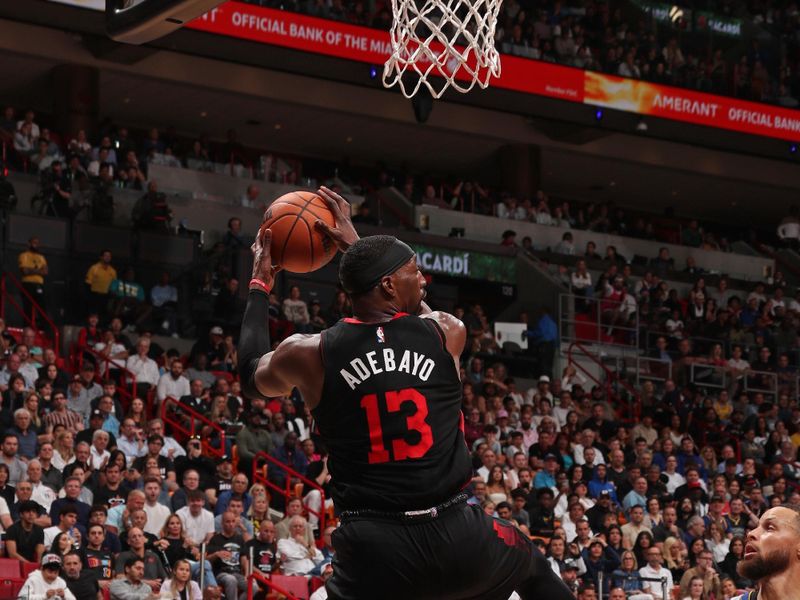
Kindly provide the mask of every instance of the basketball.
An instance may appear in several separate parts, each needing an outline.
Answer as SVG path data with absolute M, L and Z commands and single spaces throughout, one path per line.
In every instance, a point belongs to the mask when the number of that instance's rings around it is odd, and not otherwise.
M 335 227 L 335 218 L 322 198 L 313 192 L 295 191 L 286 194 L 274 200 L 267 210 L 262 229 L 268 228 L 272 231 L 271 256 L 273 263 L 290 272 L 297 273 L 307 273 L 317 270 L 329 262 L 336 253 L 336 247 L 328 237 L 317 231 L 314 225 L 317 220 L 322 220 L 331 227 Z

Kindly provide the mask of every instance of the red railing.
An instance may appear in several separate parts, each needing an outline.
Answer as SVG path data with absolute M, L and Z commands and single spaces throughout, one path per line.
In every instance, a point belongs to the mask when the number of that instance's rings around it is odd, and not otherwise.
M 592 381 L 597 385 L 605 388 L 606 394 L 610 401 L 616 394 L 614 387 L 615 382 L 629 393 L 632 399 L 632 412 L 627 416 L 631 419 L 638 419 L 641 408 L 640 396 L 636 389 L 626 381 L 620 377 L 618 373 L 610 369 L 599 360 L 596 356 L 591 353 L 579 342 L 574 342 L 570 344 L 567 353 L 568 363 L 576 369 L 585 374 L 588 379 Z M 598 380 L 592 373 L 581 364 L 576 361 L 574 355 L 576 349 L 580 351 L 585 358 L 596 364 L 605 375 L 605 381 Z
M 53 348 L 57 357 L 60 352 L 60 334 L 56 325 L 49 317 L 36 300 L 24 287 L 20 281 L 10 272 L 5 271 L 0 278 L 0 318 L 6 319 L 6 303 L 13 307 L 22 317 L 25 324 L 35 330 L 40 331 L 36 326 L 37 314 L 41 314 L 41 320 L 52 332 L 52 336 Z M 23 306 L 20 306 L 13 294 L 9 292 L 9 285 L 18 291 L 21 296 L 25 298 L 31 303 L 32 309 L 30 318 L 26 313 Z
M 286 597 L 286 600 L 300 600 L 297 596 L 277 585 L 272 580 L 256 570 L 253 570 L 251 574 L 247 577 L 247 600 L 252 600 L 254 596 L 254 583 L 257 581 L 265 585 L 270 590 Z
M 266 488 L 282 495 L 288 500 L 296 497 L 293 489 L 292 478 L 296 479 L 305 484 L 319 491 L 321 495 L 321 501 L 320 510 L 318 511 L 307 508 L 308 511 L 318 517 L 319 521 L 319 530 L 323 532 L 326 513 L 325 506 L 325 494 L 323 489 L 318 483 L 307 478 L 287 465 L 281 462 L 272 456 L 263 451 L 256 454 L 253 459 L 252 472 L 252 483 L 258 482 L 263 484 Z M 285 488 L 278 485 L 269 480 L 267 476 L 259 466 L 259 459 L 263 459 L 266 463 L 270 463 L 285 471 L 287 475 L 286 480 Z M 266 470 L 268 473 L 269 465 L 265 464 Z
M 172 426 L 174 432 L 181 432 L 187 439 L 196 436 L 200 436 L 204 452 L 219 458 L 226 454 L 225 429 L 218 424 L 213 422 L 200 413 L 181 403 L 172 397 L 167 397 L 161 404 L 161 412 L 160 416 L 164 423 Z M 198 429 L 198 425 L 209 427 L 217 432 L 219 436 L 219 448 L 214 447 L 206 436 L 202 436 L 202 427 Z M 189 419 L 188 428 L 183 420 L 177 419 L 174 415 L 181 412 Z M 173 410 L 169 411 L 170 405 Z

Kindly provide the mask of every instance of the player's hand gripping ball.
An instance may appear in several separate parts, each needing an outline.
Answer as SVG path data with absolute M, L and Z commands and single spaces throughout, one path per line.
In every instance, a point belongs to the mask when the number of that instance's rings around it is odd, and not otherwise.
M 315 226 L 316 221 L 321 221 L 333 228 L 336 224 L 334 216 L 324 200 L 314 192 L 298 191 L 285 194 L 271 203 L 267 209 L 264 221 L 259 231 L 259 236 L 267 227 L 272 231 L 270 252 L 272 264 L 290 272 L 303 273 L 314 271 L 325 265 L 335 256 L 337 249 L 330 237 L 319 231 Z

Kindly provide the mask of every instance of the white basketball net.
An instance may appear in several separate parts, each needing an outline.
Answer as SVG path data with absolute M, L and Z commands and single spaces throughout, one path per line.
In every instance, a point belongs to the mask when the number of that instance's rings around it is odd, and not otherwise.
M 491 77 L 498 77 L 501 71 L 500 58 L 495 46 L 495 29 L 502 0 L 391 0 L 394 19 L 390 33 L 392 54 L 384 65 L 383 85 L 390 88 L 398 83 L 404 96 L 412 98 L 424 85 L 436 99 L 450 87 L 462 93 L 469 92 L 476 84 L 485 89 Z

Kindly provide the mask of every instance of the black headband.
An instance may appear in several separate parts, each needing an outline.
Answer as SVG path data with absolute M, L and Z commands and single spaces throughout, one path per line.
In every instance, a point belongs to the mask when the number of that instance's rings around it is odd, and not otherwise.
M 392 274 L 410 260 L 415 254 L 414 250 L 402 241 L 395 239 L 392 245 L 371 265 L 350 276 L 348 282 L 342 282 L 345 291 L 349 294 L 358 294 L 366 292 L 378 285 L 384 276 Z

